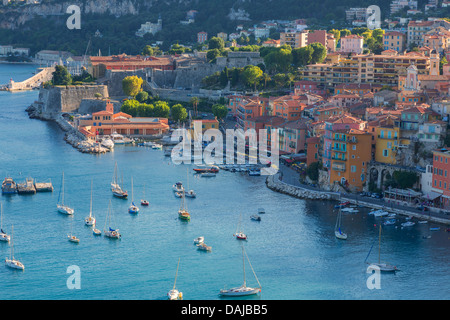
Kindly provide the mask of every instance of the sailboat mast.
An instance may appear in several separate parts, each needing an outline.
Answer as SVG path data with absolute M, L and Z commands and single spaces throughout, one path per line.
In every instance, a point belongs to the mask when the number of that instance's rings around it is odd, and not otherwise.
M 243 286 L 246 287 L 246 282 L 245 269 L 245 265 L 244 252 L 244 248 L 242 245 L 242 249 L 243 263 L 243 270 L 244 282 Z
M 93 186 L 93 178 L 91 181 L 91 191 L 90 206 L 90 211 L 89 215 L 91 218 L 92 214 L 92 202 Z
M 62 205 L 64 205 L 64 173 L 63 171 L 62 182 Z
M 381 225 L 380 223 L 379 236 L 379 246 L 378 259 L 378 263 L 380 263 L 380 259 L 381 243 Z
M 177 268 L 174 284 L 173 289 L 177 288 L 176 287 L 176 283 L 178 271 L 179 266 L 180 258 L 179 258 L 177 266 Z

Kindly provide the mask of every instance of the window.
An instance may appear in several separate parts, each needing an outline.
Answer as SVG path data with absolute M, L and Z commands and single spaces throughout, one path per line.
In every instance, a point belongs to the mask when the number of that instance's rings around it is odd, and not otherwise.
M 388 150 L 384 149 L 383 151 L 383 155 L 384 157 L 388 157 Z
M 351 172 L 356 172 L 356 167 L 357 166 L 353 165 L 351 167 Z

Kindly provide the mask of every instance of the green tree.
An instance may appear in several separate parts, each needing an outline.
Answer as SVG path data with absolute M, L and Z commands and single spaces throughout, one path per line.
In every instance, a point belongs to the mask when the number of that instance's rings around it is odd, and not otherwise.
M 136 100 L 137 100 L 142 103 L 143 102 L 147 101 L 149 97 L 149 96 L 148 92 L 144 91 L 140 91 L 136 96 Z
M 135 75 L 133 76 L 129 76 L 125 77 L 122 81 L 122 86 L 124 93 L 128 96 L 135 97 L 142 89 L 143 79 Z
M 220 56 L 220 52 L 219 50 L 215 48 L 215 49 L 208 50 L 207 53 L 206 57 L 208 62 L 211 62 L 219 56 Z
M 169 117 L 170 113 L 170 108 L 167 102 L 163 101 L 159 100 L 161 101 L 157 101 L 153 104 L 154 108 L 154 117 L 167 118 Z
M 153 49 L 150 45 L 146 45 L 143 50 L 142 53 L 143 55 L 148 56 L 152 56 L 154 54 L 154 50 Z
M 134 117 L 138 115 L 138 108 L 140 104 L 139 101 L 138 101 L 134 99 L 128 99 L 123 102 L 121 107 L 121 111 Z
M 302 67 L 311 63 L 314 51 L 313 47 L 309 45 L 304 47 L 293 49 L 292 52 L 293 60 L 293 64 L 297 67 Z
M 440 73 L 442 76 L 443 72 L 443 66 L 447 64 L 448 62 L 445 56 L 444 55 L 440 61 L 439 66 Z
M 313 50 L 311 61 L 311 63 L 322 63 L 326 57 L 327 53 L 327 49 L 326 48 L 323 44 L 316 42 L 317 43 L 313 43 L 309 46 L 311 46 Z
M 292 62 L 292 52 L 290 48 L 279 47 L 281 48 L 275 48 L 279 50 L 275 50 L 265 56 L 264 60 L 268 70 L 269 70 L 273 73 L 280 72 L 286 72 L 290 69 Z
M 57 65 L 56 67 L 55 65 L 55 70 L 52 74 L 53 77 L 52 80 L 53 85 L 70 85 L 72 82 L 72 78 L 66 67 Z
M 228 73 L 228 69 L 229 68 L 225 67 L 220 74 L 220 78 L 219 79 L 220 83 L 222 86 L 226 86 L 228 84 L 228 80 L 229 76 Z
M 249 65 L 244 68 L 244 70 L 242 74 L 243 77 L 245 82 L 250 86 L 254 86 L 255 92 L 256 90 L 256 86 L 263 74 L 262 70 L 259 67 L 255 66 Z
M 340 30 L 340 36 L 341 38 L 347 36 L 351 34 L 351 31 L 347 29 L 344 29 Z
M 172 106 L 171 110 L 170 114 L 171 113 L 172 120 L 178 122 L 182 122 L 186 121 L 188 115 L 186 109 L 180 104 L 176 104 Z
M 338 42 L 339 41 L 341 36 L 341 32 L 339 30 L 335 29 L 332 29 L 328 32 L 332 34 L 333 34 L 336 42 Z
M 212 106 L 212 112 L 217 118 L 218 120 L 223 119 L 227 116 L 228 112 L 228 108 L 224 105 L 218 104 L 216 104 Z
M 218 37 L 213 37 L 209 40 L 208 44 L 208 48 L 209 50 L 213 49 L 217 49 L 220 51 L 224 49 L 224 40 Z

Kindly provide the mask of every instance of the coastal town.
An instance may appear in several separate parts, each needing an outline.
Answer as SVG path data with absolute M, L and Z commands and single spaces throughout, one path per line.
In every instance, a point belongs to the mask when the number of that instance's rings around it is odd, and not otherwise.
M 0 5 L 0 133 L 7 138 L 1 145 L 0 251 L 6 255 L 3 299 L 87 299 L 226 300 L 226 314 L 274 315 L 275 306 L 254 301 L 234 305 L 230 299 L 446 299 L 441 284 L 448 281 L 448 251 L 450 228 L 450 1 L 440 0 L 381 0 L 374 4 L 361 1 L 358 8 L 343 0 L 336 8 L 327 0 L 320 4 L 299 1 L 286 16 L 287 0 L 236 3 L 231 7 L 208 0 L 170 2 L 126 0 L 86 1 L 70 4 L 49 0 L 4 0 Z M 170 310 L 178 315 L 224 313 L 218 308 L 203 309 L 192 303 Z M 29 290 L 30 283 L 47 290 Z M 243 285 L 228 287 L 243 278 Z
M 450 110 L 450 25 L 446 19 L 415 20 L 409 9 L 407 19 L 383 21 L 386 29 L 369 29 L 363 26 L 366 16 L 364 8 L 351 8 L 345 12 L 353 30 L 309 30 L 305 19 L 283 22 L 265 22 L 253 28 L 245 29 L 240 24 L 232 34 L 220 33 L 209 39 L 207 32 L 199 32 L 197 50 L 175 53 L 157 53 L 157 47 L 150 47 L 141 55 L 119 54 L 115 55 L 77 56 L 65 51 L 40 50 L 31 60 L 42 67 L 33 77 L 21 83 L 12 80 L 2 88 L 11 91 L 40 89 L 39 100 L 27 109 L 31 117 L 56 120 L 67 133 L 66 141 L 86 152 L 106 152 L 111 149 L 105 144 L 151 140 L 160 139 L 178 127 L 193 128 L 196 121 L 201 121 L 203 133 L 208 128 L 254 130 L 266 129 L 269 135 L 274 130 L 278 133 L 280 162 L 296 171 L 301 183 L 315 186 L 325 191 L 364 194 L 407 206 L 444 213 L 450 213 L 450 147 L 450 134 L 447 130 Z M 29 56 L 29 49 L 2 45 L 0 51 L 3 56 Z M 160 31 L 162 22 L 158 19 L 158 24 L 144 23 L 136 36 Z M 239 39 L 252 34 L 260 45 L 242 45 Z M 58 83 L 54 75 L 61 72 L 74 80 Z M 281 30 L 279 39 L 267 39 L 272 27 Z M 133 78 L 139 80 L 136 88 L 126 88 L 125 82 Z M 397 12 L 401 1 L 393 1 L 390 11 Z M 189 11 L 186 23 L 193 23 L 195 12 Z M 243 84 L 237 86 L 234 74 L 238 72 Z M 283 57 L 272 57 L 280 53 L 291 55 L 284 62 Z M 436 1 L 431 1 L 424 9 L 430 11 Z M 222 112 L 211 110 L 212 105 L 222 107 Z M 147 105 L 152 105 L 153 112 L 143 111 Z M 213 77 L 220 78 L 221 86 L 214 82 Z M 185 46 L 172 46 L 173 52 Z M 282 67 L 287 62 L 295 67 Z M 306 56 L 303 49 L 311 50 Z M 378 48 L 372 44 L 378 40 Z

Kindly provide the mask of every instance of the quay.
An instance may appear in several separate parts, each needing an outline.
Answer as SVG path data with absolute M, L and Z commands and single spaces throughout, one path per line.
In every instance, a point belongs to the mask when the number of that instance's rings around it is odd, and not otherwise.
M 387 202 L 381 199 L 363 198 L 360 196 L 352 194 L 341 194 L 337 192 L 326 191 L 304 185 L 300 185 L 298 181 L 294 186 L 293 181 L 286 182 L 280 180 L 280 173 L 266 177 L 266 186 L 271 190 L 298 198 L 302 199 L 319 200 L 332 200 L 344 202 L 349 202 L 353 204 L 374 209 L 382 209 L 389 212 L 409 217 L 413 217 L 419 220 L 426 220 L 437 223 L 446 225 L 450 225 L 450 216 L 444 213 L 431 211 L 425 212 L 417 210 L 417 208 L 409 207 Z M 283 174 L 284 177 L 289 176 Z
M 51 182 L 41 183 L 36 183 L 35 181 L 34 185 L 37 193 L 38 192 L 53 192 L 53 187 Z
M 55 70 L 55 67 L 45 67 L 43 68 L 39 68 L 37 73 L 29 78 L 25 80 L 20 82 L 16 82 L 11 79 L 8 84 L 0 85 L 0 90 L 5 91 L 9 91 L 13 92 L 15 91 L 32 90 L 40 87 L 43 83 L 48 81 L 52 79 L 52 74 Z
M 17 190 L 18 194 L 34 194 L 36 193 L 36 189 L 34 185 L 33 180 L 32 178 L 27 178 L 25 182 L 23 183 L 17 183 Z

